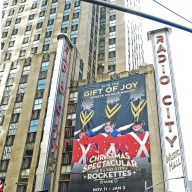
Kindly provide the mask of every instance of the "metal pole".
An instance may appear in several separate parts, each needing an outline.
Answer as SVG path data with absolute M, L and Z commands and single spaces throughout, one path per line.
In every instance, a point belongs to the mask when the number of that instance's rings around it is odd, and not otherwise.
M 156 17 L 142 12 L 137 11 L 121 6 L 109 3 L 104 1 L 94 0 L 80 0 L 82 1 L 90 3 L 96 4 L 110 8 L 118 10 L 123 12 L 128 13 L 142 17 L 148 19 L 158 22 L 175 27 L 182 30 L 192 33 L 192 29 L 178 24 L 167 20 L 165 20 L 161 18 Z

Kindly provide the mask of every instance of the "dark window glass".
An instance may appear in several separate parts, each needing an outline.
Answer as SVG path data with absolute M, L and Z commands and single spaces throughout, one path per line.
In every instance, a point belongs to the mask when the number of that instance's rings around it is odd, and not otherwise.
M 48 20 L 48 24 L 46 25 L 53 25 L 54 21 L 54 19 L 50 19 L 52 20 Z
M 21 18 L 17 18 L 15 22 L 15 24 L 17 24 L 21 22 Z
M 20 7 L 18 12 L 20 13 L 24 11 L 24 6 L 22 6 Z
M 73 18 L 78 18 L 79 16 L 79 12 L 73 14 Z
M 52 8 L 51 10 L 50 8 L 50 14 L 52 14 L 56 12 L 56 8 Z
M 45 36 L 46 38 L 51 37 L 52 31 L 48 31 L 48 33 L 47 31 Z
M 37 24 L 37 28 L 36 26 L 37 29 L 42 27 L 43 23 L 44 22 L 40 22 L 38 23 Z
M 41 11 L 39 15 L 41 17 L 45 15 L 45 11 Z
M 69 20 L 69 15 L 65 15 L 64 17 L 63 15 L 63 21 L 65 21 Z
M 37 3 L 36 3 L 32 4 L 31 10 L 32 9 L 38 8 L 37 7 Z
M 43 51 L 45 51 L 49 50 L 49 44 L 45 45 L 43 45 Z
M 31 20 L 34 19 L 35 14 L 31 14 L 30 16 L 29 14 L 29 19 L 27 20 Z
M 13 9 L 11 9 L 9 13 L 9 16 L 13 15 L 15 10 Z
M 15 42 L 16 41 L 10 41 L 9 43 L 9 47 L 13 47 Z
M 32 26 L 33 25 L 28 25 L 26 28 L 26 32 L 31 30 Z
M 29 37 L 25 37 L 23 40 L 23 44 L 28 43 L 29 39 Z
M 65 4 L 65 9 L 70 9 L 71 4 L 69 3 L 70 4 Z
M 41 39 L 40 38 L 40 34 L 36 34 L 34 37 L 34 41 Z
M 14 29 L 12 33 L 12 35 L 16 35 L 18 31 L 18 29 Z

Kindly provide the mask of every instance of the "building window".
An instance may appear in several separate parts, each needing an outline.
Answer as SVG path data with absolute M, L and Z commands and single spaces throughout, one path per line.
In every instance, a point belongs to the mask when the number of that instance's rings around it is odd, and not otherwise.
M 6 86 L 10 86 L 13 85 L 15 77 L 15 74 L 10 74 L 7 80 Z
M 38 125 L 39 121 L 38 119 L 34 120 L 31 120 L 30 123 L 29 131 L 30 133 L 33 132 L 37 132 Z
M 8 51 L 5 56 L 5 59 L 3 60 L 9 60 L 11 57 L 11 52 Z
M 35 99 L 33 108 L 34 110 L 41 109 L 41 105 L 43 100 L 42 98 L 38 99 Z
M 2 34 L 2 38 L 3 38 L 7 37 L 8 33 L 8 31 L 4 31 Z
M 12 34 L 12 35 L 16 35 L 18 31 L 18 29 L 13 29 Z
M 26 50 L 26 48 L 22 48 L 20 51 L 19 57 L 20 56 L 21 57 L 25 56 Z
M 28 75 L 22 75 L 20 79 L 20 83 L 22 84 L 27 82 L 28 78 Z
M 24 93 L 19 93 L 21 94 L 17 94 L 16 97 L 16 101 L 14 102 L 22 102 L 23 101 Z
M 45 36 L 46 38 L 51 37 L 52 31 L 47 31 Z
M 15 136 L 13 135 L 9 135 L 11 136 L 7 136 L 6 142 L 5 145 L 9 145 L 7 146 L 12 145 L 13 145 L 13 143 Z
M 15 10 L 16 9 L 11 9 L 9 13 L 9 16 L 13 15 Z
M 45 10 L 43 11 L 41 11 L 39 15 L 39 17 L 43 17 L 45 14 Z
M 22 102 L 16 102 L 14 106 L 14 112 L 12 113 L 20 113 L 21 112 Z
M 37 3 L 36 3 L 32 4 L 31 10 L 32 9 L 38 8 L 37 7 Z
M 43 23 L 44 22 L 40 22 L 38 23 L 37 24 L 37 28 L 36 26 L 37 29 L 42 27 Z
M 50 19 L 52 20 L 48 20 L 48 24 L 46 25 L 50 26 L 48 25 L 53 25 L 54 21 L 54 19 Z
M 3 4 L 3 8 L 6 8 L 8 6 L 8 2 L 4 2 Z
M 74 25 L 71 26 L 71 31 L 76 31 L 78 28 L 78 24 Z
M 41 71 L 39 75 L 39 79 L 45 79 L 47 75 L 47 71 Z
M 40 39 L 40 34 L 36 34 L 34 37 L 34 41 L 36 41 Z
M 43 97 L 44 89 L 40 89 L 42 90 L 36 90 L 36 92 L 35 99 L 40 98 L 42 98 Z
M 36 136 L 36 132 L 30 132 L 32 133 L 28 133 L 27 138 L 27 143 L 34 143 L 35 141 Z
M 12 2 L 12 6 L 16 5 L 17 4 L 17 0 L 13 0 Z
M 65 21 L 69 20 L 69 15 L 65 15 L 64 17 L 63 15 L 63 21 Z
M 15 22 L 15 24 L 17 24 L 21 22 L 21 18 L 17 18 Z
M 45 44 L 47 45 L 43 45 L 43 51 L 48 51 L 49 49 L 49 44 Z
M 33 14 L 29 15 L 28 21 L 29 20 L 33 20 L 35 15 L 36 14 Z
M 74 5 L 74 7 L 80 6 L 80 1 L 76 1 Z
M 21 6 L 19 9 L 18 13 L 20 13 L 24 11 L 24 6 Z
M 7 19 L 5 26 L 8 27 L 6 26 L 10 26 L 12 19 Z
M 115 57 L 115 51 L 111 51 L 110 53 L 109 51 L 109 58 Z
M 37 53 L 37 51 L 38 47 L 32 47 L 31 52 L 33 54 Z
M 113 32 L 116 31 L 116 26 L 113 26 L 109 27 L 109 32 Z
M 11 123 L 17 123 L 19 120 L 20 113 L 14 113 L 16 114 L 12 114 L 11 121 Z
M 0 116 L 0 125 L 3 125 L 4 119 L 5 116 L 3 115 L 4 116 Z
M 25 157 L 23 160 L 22 165 L 22 169 L 30 169 L 31 163 L 32 158 L 30 157 Z
M 115 20 L 116 19 L 116 15 L 110 15 L 110 21 Z
M 66 121 L 67 125 L 68 126 L 75 126 L 76 116 L 76 114 L 71 114 L 67 116 L 67 123 Z
M 116 39 L 115 38 L 111 38 L 110 40 L 109 38 L 109 45 L 115 44 L 116 43 Z
M 27 188 L 27 184 L 18 184 L 17 187 L 17 192 L 26 192 Z
M 47 0 L 43 0 L 42 2 L 42 6 L 48 5 L 47 4 Z
M 27 57 L 29 58 L 25 59 L 24 66 L 32 65 L 31 64 L 31 57 Z
M 39 119 L 40 111 L 41 110 L 33 110 L 32 113 L 31 119 L 36 120 L 34 119 Z
M 22 75 L 28 75 L 30 70 L 30 66 L 24 66 L 23 68 Z
M 65 9 L 70 9 L 71 4 L 69 3 L 70 4 L 65 4 L 65 8 L 63 9 L 67 10 Z
M 10 160 L 3 160 L 1 161 L 0 162 L 0 172 L 6 172 L 8 167 L 9 161 Z
M 116 65 L 110 65 L 112 66 L 108 66 L 108 70 L 111 72 L 115 71 L 116 69 Z
M 98 56 L 98 60 L 104 60 L 105 54 L 103 53 L 99 53 Z
M 41 70 L 42 71 L 47 71 L 48 69 L 49 61 L 44 61 L 43 63 L 42 61 Z
M 63 33 L 67 33 L 68 27 L 63 27 L 65 28 L 61 28 L 61 32 Z
M 79 16 L 79 12 L 73 14 L 73 19 L 76 18 L 80 17 Z
M 59 184 L 59 191 L 67 191 L 65 192 L 69 191 L 70 181 L 60 181 Z M 70 179 L 69 178 L 69 180 L 70 180 Z
M 38 90 L 43 89 L 45 88 L 46 80 L 47 79 L 42 79 L 38 80 L 37 88 Z
M 9 47 L 13 47 L 15 42 L 16 41 L 10 41 L 9 43 Z
M 52 14 L 56 12 L 56 8 L 51 8 L 50 10 L 50 14 Z
M 26 31 L 31 31 L 32 25 L 27 25 L 27 26 L 25 31 L 28 32 Z
M 29 39 L 29 37 L 25 37 L 23 40 L 23 44 L 28 43 Z
M 18 65 L 18 63 L 16 59 L 15 61 L 13 61 L 11 65 L 11 69 L 16 69 L 17 69 Z M 10 74 L 16 73 L 17 72 L 14 72 Z M 14 71 L 15 70 L 13 70 L 13 71 Z
M 18 93 L 24 93 L 26 88 L 27 83 L 21 83 L 20 85 L 19 83 Z

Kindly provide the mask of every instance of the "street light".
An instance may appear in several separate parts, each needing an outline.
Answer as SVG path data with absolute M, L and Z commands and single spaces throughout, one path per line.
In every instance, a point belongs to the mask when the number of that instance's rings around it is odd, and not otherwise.
M 145 180 L 145 192 L 146 192 L 150 189 L 156 187 L 156 186 L 166 182 L 170 180 L 177 179 L 181 179 L 186 177 L 182 176 L 181 177 L 171 178 L 164 180 L 154 185 L 147 187 L 147 183 Z

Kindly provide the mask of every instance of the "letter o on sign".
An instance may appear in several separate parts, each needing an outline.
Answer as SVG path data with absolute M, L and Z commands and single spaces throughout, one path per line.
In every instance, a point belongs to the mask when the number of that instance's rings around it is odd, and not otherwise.
M 68 70 L 68 68 L 66 64 L 63 64 L 62 66 L 62 70 L 65 74 Z
M 165 75 L 164 75 L 159 78 L 161 79 L 159 79 L 161 84 L 164 85 L 168 84 L 170 81 L 170 80 L 169 76 Z
M 65 90 L 63 85 L 60 85 L 59 88 L 59 92 L 63 95 L 64 94 L 64 90 Z
M 61 114 L 61 110 L 62 108 L 61 104 L 57 104 L 57 107 L 56 107 L 58 114 Z

